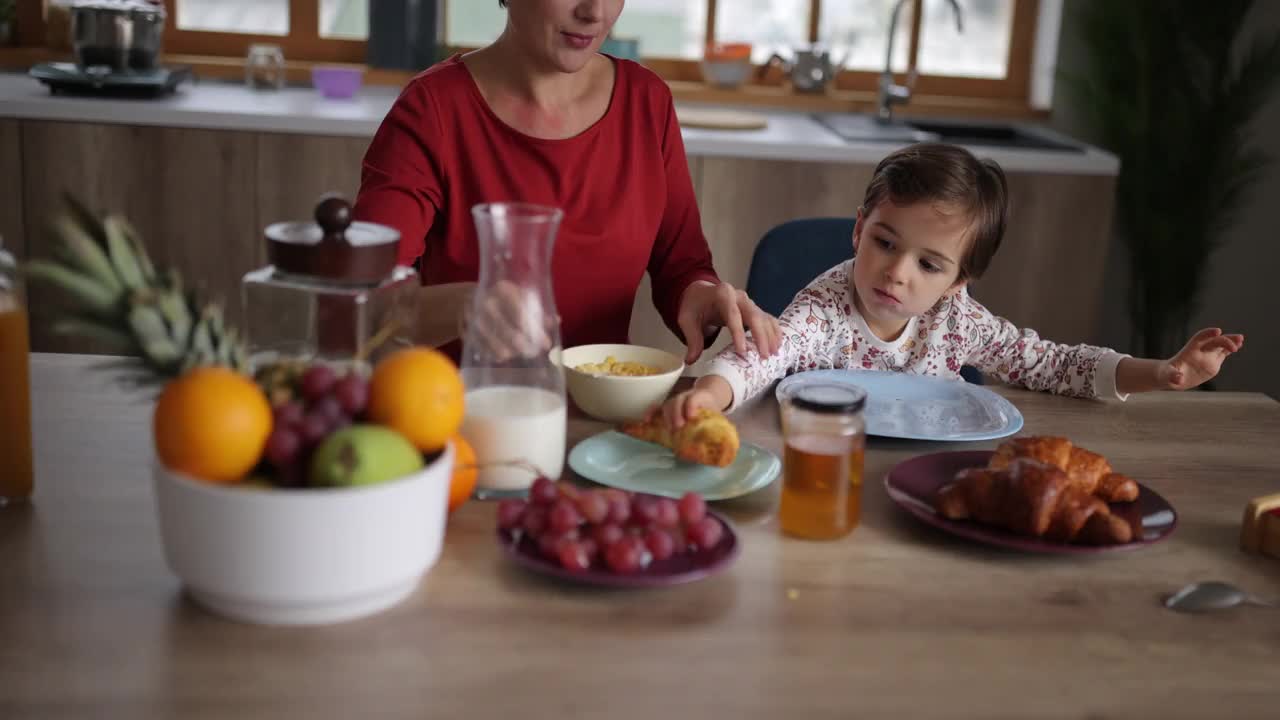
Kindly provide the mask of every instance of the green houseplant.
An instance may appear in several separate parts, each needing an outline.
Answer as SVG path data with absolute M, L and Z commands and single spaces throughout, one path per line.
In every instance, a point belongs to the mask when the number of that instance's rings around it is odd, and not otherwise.
M 1130 268 L 1129 306 L 1135 351 L 1147 357 L 1167 357 L 1186 340 L 1213 251 L 1221 245 L 1250 188 L 1272 161 L 1250 143 L 1251 122 L 1280 84 L 1280 33 L 1255 38 L 1246 47 L 1241 35 L 1254 0 L 1216 0 L 1212 2 L 1149 0 L 1081 0 L 1077 41 L 1086 51 L 1081 70 L 1061 73 L 1067 96 L 1079 105 L 1095 141 L 1120 156 L 1121 169 L 1116 188 L 1116 228 L 1127 251 Z
M 12 43 L 16 10 L 16 0 L 0 0 L 0 47 L 6 46 Z

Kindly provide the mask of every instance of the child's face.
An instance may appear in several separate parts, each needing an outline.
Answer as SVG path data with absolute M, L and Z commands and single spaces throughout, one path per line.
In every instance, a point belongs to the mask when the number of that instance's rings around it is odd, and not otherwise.
M 926 202 L 898 206 L 887 200 L 881 202 L 867 214 L 860 208 L 853 240 L 856 257 L 852 279 L 855 301 L 869 327 L 883 339 L 895 338 L 911 317 L 919 315 L 933 307 L 942 297 L 959 291 L 965 284 L 959 279 L 960 265 L 971 223 L 967 214 L 943 205 Z

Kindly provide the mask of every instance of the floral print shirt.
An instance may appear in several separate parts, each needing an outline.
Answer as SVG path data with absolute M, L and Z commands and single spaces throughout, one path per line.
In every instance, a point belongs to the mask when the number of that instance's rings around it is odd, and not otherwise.
M 1115 369 L 1123 355 L 1103 347 L 1059 344 L 1041 339 L 1034 330 L 1017 328 L 1009 321 L 994 315 L 963 290 L 941 300 L 927 312 L 911 319 L 897 339 L 885 342 L 873 334 L 854 305 L 850 279 L 853 259 L 826 271 L 796 295 L 779 318 L 784 336 L 778 354 L 763 359 L 751 344 L 745 358 L 729 347 L 719 353 L 707 370 L 726 379 L 733 389 L 732 411 L 790 373 L 808 370 L 840 368 L 894 371 L 959 379 L 961 365 L 970 365 L 1009 384 L 1064 395 L 1087 398 L 1114 397 L 1124 400 L 1115 387 Z

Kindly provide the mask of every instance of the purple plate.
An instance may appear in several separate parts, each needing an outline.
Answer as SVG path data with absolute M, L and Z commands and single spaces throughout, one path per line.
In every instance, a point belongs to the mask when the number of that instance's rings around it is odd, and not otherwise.
M 887 492 L 895 503 L 926 523 L 956 535 L 985 543 L 1028 552 L 1062 554 L 1089 554 L 1137 549 L 1160 541 L 1171 535 L 1177 525 L 1177 514 L 1171 505 L 1155 491 L 1139 483 L 1140 492 L 1137 500 L 1127 503 L 1114 503 L 1110 505 L 1112 513 L 1127 521 L 1135 531 L 1133 541 L 1125 544 L 1098 546 L 1053 542 L 1017 535 L 998 528 L 982 525 L 975 522 L 949 520 L 936 512 L 933 503 L 937 491 L 953 479 L 956 473 L 965 468 L 985 466 L 993 453 L 989 451 L 961 451 L 928 454 L 902 462 L 889 471 L 884 481 Z
M 533 571 L 576 582 L 610 587 L 627 588 L 663 587 L 696 581 L 708 577 L 725 569 L 736 559 L 740 549 L 733 527 L 723 515 L 707 510 L 708 514 L 718 519 L 725 528 L 724 536 L 713 549 L 674 555 L 631 574 L 618 574 L 596 564 L 585 571 L 573 571 L 543 557 L 535 541 L 517 531 L 497 529 L 498 541 L 507 555 L 518 564 Z

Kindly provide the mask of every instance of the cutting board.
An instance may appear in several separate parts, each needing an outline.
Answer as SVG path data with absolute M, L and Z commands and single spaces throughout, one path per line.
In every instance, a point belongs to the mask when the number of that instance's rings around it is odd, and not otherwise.
M 724 130 L 755 130 L 767 128 L 768 123 L 767 117 L 761 114 L 744 111 L 723 109 L 688 108 L 678 107 L 676 111 L 680 125 L 687 128 L 715 129 Z

